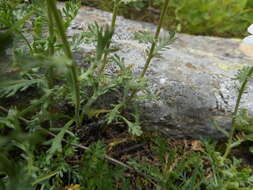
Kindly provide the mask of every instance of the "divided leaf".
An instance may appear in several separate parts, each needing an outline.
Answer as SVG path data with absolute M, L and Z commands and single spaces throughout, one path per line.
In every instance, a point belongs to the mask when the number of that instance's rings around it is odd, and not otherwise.
M 14 95 L 19 91 L 23 91 L 29 88 L 29 87 L 36 86 L 40 86 L 43 82 L 43 80 L 39 79 L 27 80 L 29 79 L 22 79 L 20 80 L 12 80 L 0 82 L 0 97 L 9 97 Z
M 49 161 L 53 156 L 56 152 L 62 152 L 62 143 L 64 136 L 67 132 L 69 128 L 73 123 L 75 121 L 71 120 L 69 122 L 65 124 L 65 125 L 61 130 L 55 137 L 52 141 L 52 145 L 51 146 L 48 150 L 48 154 L 46 158 L 47 161 Z

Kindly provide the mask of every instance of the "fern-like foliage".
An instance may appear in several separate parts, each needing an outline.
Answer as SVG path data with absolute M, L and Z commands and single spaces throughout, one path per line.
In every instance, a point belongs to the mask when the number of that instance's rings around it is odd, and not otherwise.
M 40 85 L 44 84 L 44 81 L 41 79 L 31 79 L 33 80 L 26 79 L 23 79 L 19 80 L 10 80 L 4 81 L 0 83 L 0 97 L 9 97 L 14 95 L 19 91 L 24 91 L 30 87 L 34 87 L 35 86 L 39 87 Z
M 140 31 L 142 32 L 138 32 L 134 33 L 134 38 L 140 42 L 145 43 L 152 43 L 154 42 L 154 38 L 153 34 L 149 33 L 151 32 L 145 31 Z
M 251 68 L 250 66 L 244 66 L 242 69 L 238 70 L 238 71 L 234 79 L 234 80 L 238 80 L 241 84 L 242 83 L 246 80 L 249 79 L 248 73 L 250 72 Z M 251 75 L 250 77 L 252 77 Z
M 12 129 L 15 129 L 20 127 L 20 123 L 18 119 L 17 120 L 18 111 L 15 109 L 10 109 L 7 116 L 3 117 L 0 117 L 0 129 L 5 129 L 3 128 L 8 127 Z
M 175 32 L 169 32 L 169 34 L 164 36 L 160 38 L 159 39 L 156 47 L 153 54 L 154 56 L 158 54 L 162 51 L 163 51 L 168 48 L 168 46 L 174 42 L 176 38 L 175 37 Z
M 94 189 L 101 190 L 107 189 L 108 190 L 112 190 L 121 189 L 122 186 L 125 185 L 125 181 L 122 175 L 123 174 L 123 170 L 117 167 L 114 168 L 110 166 L 106 160 L 105 159 L 104 160 L 106 151 L 105 146 L 100 142 L 98 142 L 90 146 L 89 150 L 87 150 L 84 154 L 83 163 L 82 161 L 83 167 L 81 171 L 83 177 L 81 182 L 84 188 L 90 190 Z M 113 182 L 117 181 L 121 183 L 116 184 Z
M 174 42 L 176 38 L 175 37 L 175 32 L 171 31 L 169 31 L 169 33 L 163 36 L 158 39 L 157 44 L 153 53 L 153 57 L 157 55 L 162 51 L 163 51 L 168 48 L 168 46 Z M 139 32 L 135 33 L 135 39 L 143 43 L 150 44 L 154 43 L 155 42 L 154 35 L 149 32 L 145 31 L 141 31 L 143 32 Z M 148 54 L 150 52 L 150 48 L 147 48 L 146 53 Z
M 98 25 L 96 22 L 95 25 L 94 25 L 96 30 L 97 38 L 96 55 L 96 59 L 99 60 L 101 59 L 103 54 L 107 52 L 110 49 L 108 49 L 111 42 L 112 37 L 114 32 L 113 31 L 108 25 L 105 29 L 102 27 L 98 26 Z
M 64 8 L 62 10 L 63 15 L 65 19 L 64 22 L 64 27 L 67 28 L 68 28 L 71 22 L 76 16 L 81 5 L 81 1 L 79 0 L 72 0 L 67 2 L 66 1 Z
M 242 190 L 242 189 L 249 190 L 253 188 L 253 186 L 252 169 L 247 167 L 241 167 L 242 165 L 241 160 L 235 159 L 237 158 L 233 158 L 230 160 L 226 160 L 226 162 L 221 161 L 223 159 L 220 152 L 217 152 L 216 147 L 216 143 L 213 143 L 209 141 L 203 141 L 204 147 L 205 158 L 211 164 L 212 168 L 212 177 L 207 178 L 206 183 L 206 189 L 209 190 L 217 189 L 217 190 L 221 189 Z
M 12 25 L 15 21 L 15 17 L 13 13 L 13 11 L 15 7 L 16 6 L 12 3 L 5 1 L 7 0 L 2 0 L 4 1 L 0 2 L 0 29 L 6 28 L 12 26 Z
M 133 159 L 128 163 L 137 168 L 147 174 L 147 180 L 155 182 L 155 190 L 164 189 L 186 190 L 188 189 L 201 190 L 201 186 L 205 185 L 205 178 L 203 177 L 204 173 L 204 166 L 198 153 L 189 153 L 186 158 L 181 155 L 174 149 L 172 149 L 166 140 L 159 137 L 154 139 L 154 142 L 152 148 L 156 156 L 155 163 L 157 164 L 153 164 L 148 160 L 141 162 L 135 159 Z
M 58 136 L 57 134 L 53 140 L 52 138 L 51 146 L 48 150 L 47 161 L 49 161 L 56 152 L 62 152 L 62 143 L 64 136 L 67 132 L 69 128 L 73 123 L 73 120 L 70 120 L 69 122 L 65 124 L 65 125 L 58 134 Z

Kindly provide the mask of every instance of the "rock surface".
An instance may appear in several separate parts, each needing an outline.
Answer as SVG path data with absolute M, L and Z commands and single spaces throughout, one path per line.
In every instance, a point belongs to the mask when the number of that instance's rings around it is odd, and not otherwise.
M 253 61 L 248 57 L 244 56 L 238 48 L 241 40 L 212 37 L 194 36 L 183 34 L 177 34 L 177 40 L 171 45 L 169 49 L 163 52 L 159 57 L 155 57 L 152 62 L 146 76 L 150 82 L 150 87 L 153 92 L 158 95 L 158 99 L 145 101 L 140 103 L 143 110 L 143 126 L 151 130 L 157 130 L 168 136 L 181 137 L 190 137 L 194 138 L 207 137 L 221 138 L 222 134 L 216 130 L 213 125 L 213 121 L 217 121 L 220 126 L 227 129 L 231 126 L 231 114 L 235 105 L 238 85 L 236 81 L 232 80 L 239 69 L 246 65 L 252 65 Z M 116 53 L 125 58 L 125 63 L 134 65 L 135 73 L 139 73 L 143 68 L 145 60 L 145 52 L 146 45 L 134 40 L 134 32 L 146 30 L 155 31 L 156 26 L 151 24 L 131 21 L 118 16 L 116 33 L 113 43 L 120 46 L 121 50 Z M 96 21 L 100 24 L 109 24 L 111 19 L 111 14 L 109 13 L 86 7 L 82 7 L 72 25 L 72 27 L 69 31 L 69 36 L 86 28 L 88 24 Z M 242 107 L 246 108 L 253 112 L 253 86 L 251 85 L 246 93 L 243 97 Z M 83 50 L 87 51 L 92 47 L 83 45 Z

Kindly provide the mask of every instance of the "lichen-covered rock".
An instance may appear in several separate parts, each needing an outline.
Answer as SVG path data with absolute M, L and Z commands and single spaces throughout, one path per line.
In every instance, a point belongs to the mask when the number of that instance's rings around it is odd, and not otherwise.
M 211 137 L 219 138 L 223 135 L 214 128 L 213 123 L 215 121 L 222 127 L 228 129 L 231 125 L 231 114 L 235 105 L 238 85 L 233 79 L 238 69 L 245 65 L 249 65 L 253 62 L 250 58 L 243 55 L 238 48 L 241 40 L 231 39 L 226 39 L 214 37 L 194 36 L 183 34 L 178 34 L 177 39 L 168 50 L 162 52 L 160 56 L 154 58 L 146 76 L 150 82 L 150 88 L 159 98 L 139 103 L 143 110 L 142 116 L 143 122 L 143 126 L 151 130 L 157 130 L 167 135 L 178 137 Z M 135 73 L 140 73 L 143 68 L 145 60 L 145 52 L 146 45 L 135 40 L 133 36 L 134 32 L 146 30 L 155 31 L 156 26 L 151 24 L 131 21 L 118 16 L 116 34 L 112 43 L 119 46 L 121 50 L 116 53 L 125 58 L 125 63 L 134 65 Z M 90 23 L 96 21 L 101 24 L 110 23 L 111 18 L 111 14 L 91 8 L 82 7 L 78 15 L 72 24 L 73 28 L 69 30 L 69 35 L 79 31 Z M 253 86 L 251 85 L 245 95 L 243 96 L 242 107 L 253 110 Z M 92 47 L 84 45 L 83 46 L 84 51 Z

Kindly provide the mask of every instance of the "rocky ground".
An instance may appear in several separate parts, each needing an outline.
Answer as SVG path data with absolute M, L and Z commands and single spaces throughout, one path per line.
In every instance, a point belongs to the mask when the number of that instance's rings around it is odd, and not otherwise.
M 168 136 L 181 137 L 195 137 L 211 136 L 215 138 L 222 137 L 221 133 L 216 130 L 213 126 L 214 120 L 222 127 L 228 129 L 231 124 L 231 114 L 235 105 L 237 94 L 238 82 L 233 79 L 240 68 L 248 65 L 252 65 L 252 60 L 241 52 L 239 48 L 241 41 L 238 39 L 228 39 L 213 37 L 195 36 L 184 34 L 177 34 L 177 38 L 174 43 L 153 60 L 146 76 L 150 83 L 150 90 L 157 95 L 156 99 L 139 102 L 142 108 L 142 115 L 145 127 L 150 130 L 157 130 Z M 155 31 L 156 26 L 152 24 L 128 20 L 118 16 L 116 34 L 113 41 L 113 45 L 121 48 L 116 54 L 125 58 L 125 64 L 132 64 L 136 75 L 142 70 L 145 60 L 145 50 L 148 46 L 134 39 L 134 33 L 141 31 Z M 69 36 L 87 29 L 88 24 L 95 21 L 103 25 L 109 24 L 111 19 L 111 13 L 110 13 L 87 7 L 82 7 L 72 24 L 68 32 Z M 252 97 L 253 86 L 251 85 L 243 98 L 242 107 L 248 109 L 252 113 L 253 95 Z M 82 44 L 82 49 L 83 53 L 92 52 L 95 48 L 90 45 Z M 163 35 L 167 33 L 167 31 L 163 31 Z

